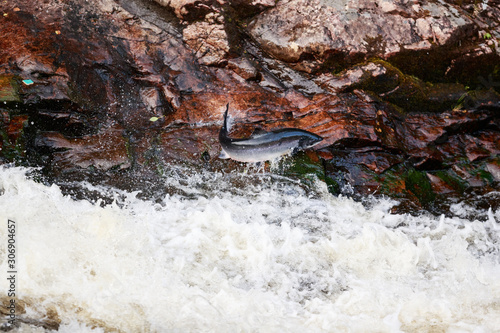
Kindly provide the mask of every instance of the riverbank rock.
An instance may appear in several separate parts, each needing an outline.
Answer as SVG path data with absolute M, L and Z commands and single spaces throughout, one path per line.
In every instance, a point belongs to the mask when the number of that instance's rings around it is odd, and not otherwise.
M 64 2 L 49 0 L 37 6 L 26 0 L 0 4 L 1 15 L 0 67 L 1 161 L 41 167 L 46 179 L 59 183 L 84 179 L 147 193 L 154 182 L 158 191 L 166 164 L 184 164 L 193 168 L 229 171 L 242 167 L 238 162 L 219 160 L 218 132 L 228 102 L 234 137 L 249 135 L 256 127 L 266 130 L 289 127 L 302 128 L 325 137 L 311 152 L 298 158 L 291 174 L 296 178 L 310 170 L 327 183 L 332 192 L 362 197 L 368 194 L 388 195 L 401 201 L 400 211 L 430 210 L 438 213 L 447 210 L 444 202 L 499 189 L 500 117 L 499 10 L 488 2 L 476 8 L 464 3 L 415 1 L 409 6 L 399 1 L 363 1 L 323 2 L 319 0 L 263 1 L 189 1 L 167 2 L 98 0 L 91 4 L 80 0 Z
M 434 45 L 449 45 L 462 39 L 470 37 L 474 31 L 474 22 L 455 7 L 443 2 L 417 1 L 413 2 L 388 0 L 372 1 L 347 0 L 334 2 L 319 0 L 288 0 L 278 2 L 276 7 L 256 17 L 249 25 L 249 30 L 253 37 L 271 54 L 287 62 L 297 62 L 302 59 L 311 58 L 320 62 L 325 61 L 332 55 L 339 54 L 354 58 L 369 55 L 387 57 L 405 50 L 429 50 Z

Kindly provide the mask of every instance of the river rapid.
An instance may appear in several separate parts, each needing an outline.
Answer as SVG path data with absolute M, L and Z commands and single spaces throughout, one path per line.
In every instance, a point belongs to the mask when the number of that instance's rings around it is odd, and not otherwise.
M 63 194 L 60 187 L 44 185 L 27 176 L 32 170 L 4 166 L 0 170 L 0 300 L 8 305 L 7 228 L 8 219 L 16 223 L 16 318 L 19 332 L 43 332 L 57 329 L 61 332 L 442 332 L 500 332 L 500 211 L 485 210 L 482 219 L 476 219 L 472 208 L 461 202 L 452 206 L 453 217 L 435 216 L 425 213 L 414 216 L 390 214 L 393 200 L 368 198 L 364 204 L 343 196 L 333 196 L 320 180 L 309 188 L 299 182 L 257 170 L 234 174 L 215 172 L 190 172 L 181 169 L 169 170 L 164 185 L 177 190 L 154 201 L 139 199 L 138 194 L 82 183 L 79 188 L 113 200 L 110 205 L 99 200 L 77 200 Z

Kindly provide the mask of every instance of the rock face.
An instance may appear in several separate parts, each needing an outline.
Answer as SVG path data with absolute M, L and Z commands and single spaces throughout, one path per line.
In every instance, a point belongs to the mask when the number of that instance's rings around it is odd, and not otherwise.
M 371 54 L 386 57 L 407 50 L 428 50 L 434 45 L 445 45 L 470 37 L 474 30 L 473 21 L 456 8 L 443 2 L 441 3 L 422 1 L 409 2 L 405 0 L 399 1 L 382 0 L 374 1 L 344 0 L 340 1 L 318 0 L 291 0 L 279 2 L 276 7 L 259 16 L 250 23 L 249 30 L 252 35 L 266 50 L 284 61 L 295 62 L 308 57 L 314 57 L 323 62 L 332 54 L 342 53 L 352 56 Z
M 151 1 L 72 0 L 64 2 L 49 0 L 34 7 L 30 0 L 1 3 L 0 77 L 1 161 L 41 166 L 53 180 L 90 178 L 122 187 L 135 187 L 141 189 L 144 179 L 157 175 L 166 163 L 188 163 L 194 167 L 231 170 L 239 163 L 217 159 L 220 149 L 217 137 L 225 107 L 229 102 L 235 136 L 247 135 L 256 127 L 267 129 L 298 127 L 322 135 L 325 140 L 302 158 L 300 163 L 313 163 L 321 176 L 336 194 L 346 185 L 360 195 L 371 193 L 389 195 L 402 200 L 402 209 L 427 209 L 441 211 L 436 199 L 460 197 L 499 189 L 500 149 L 500 60 L 498 47 L 500 14 L 499 7 L 488 2 L 479 6 L 469 3 L 413 1 L 324 1 L 320 0 L 260 1 Z
M 216 65 L 226 61 L 227 54 L 229 51 L 229 44 L 228 44 L 226 31 L 224 30 L 223 17 L 211 14 L 207 14 L 206 21 L 200 22 L 196 22 L 190 25 L 183 30 L 183 38 L 186 43 L 191 49 L 196 51 L 195 55 L 198 59 L 200 64 L 205 65 Z

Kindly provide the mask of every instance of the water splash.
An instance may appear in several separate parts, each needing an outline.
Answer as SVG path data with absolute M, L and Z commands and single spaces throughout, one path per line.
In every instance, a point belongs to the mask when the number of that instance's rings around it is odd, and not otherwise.
M 311 193 L 296 181 L 263 173 L 230 174 L 205 172 L 191 173 L 171 169 L 164 185 L 181 189 L 177 193 L 165 195 L 160 202 L 152 202 L 138 199 L 136 194 L 82 183 L 82 186 L 116 199 L 108 205 L 73 199 L 62 194 L 59 187 L 40 184 L 28 179 L 24 168 L 1 168 L 0 173 L 0 220 L 14 219 L 18 224 L 19 266 L 19 298 L 26 310 L 18 316 L 27 322 L 56 323 L 61 331 L 145 331 L 220 332 L 245 331 L 286 332 L 377 331 L 382 332 L 415 331 L 494 331 L 500 326 L 499 231 L 500 211 L 489 211 L 489 222 L 447 217 L 397 215 L 388 213 L 394 202 L 377 198 L 368 208 L 348 198 L 332 196 L 320 181 Z M 5 272 L 6 241 L 0 243 L 1 268 Z M 6 229 L 1 227 L 0 240 L 6 240 Z M 1 279 L 1 290 L 5 290 L 6 279 Z

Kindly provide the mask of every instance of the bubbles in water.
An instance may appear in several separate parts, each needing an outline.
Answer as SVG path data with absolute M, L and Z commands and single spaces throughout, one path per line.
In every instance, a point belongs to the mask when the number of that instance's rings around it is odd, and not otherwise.
M 176 189 L 155 202 L 137 199 L 138 194 L 81 183 L 81 188 L 112 199 L 108 205 L 73 199 L 63 195 L 57 186 L 46 186 L 26 178 L 26 169 L 3 167 L 0 171 L 0 220 L 13 219 L 18 223 L 19 265 L 19 297 L 26 310 L 19 318 L 44 322 L 48 313 L 59 322 L 61 331 L 84 331 L 94 327 L 98 330 L 212 332 L 241 331 L 289 332 L 374 331 L 493 331 L 500 326 L 500 279 L 498 211 L 488 211 L 486 222 L 459 217 L 464 207 L 456 206 L 457 218 L 389 214 L 394 201 L 373 198 L 368 206 L 342 196 L 332 196 L 320 180 L 311 190 L 297 181 L 263 172 L 232 173 L 214 172 L 195 172 L 181 168 L 166 169 L 164 187 Z M 0 227 L 0 239 L 5 239 L 6 229 Z M 5 242 L 0 243 L 0 253 L 5 253 Z M 0 256 L 5 272 L 5 256 Z

